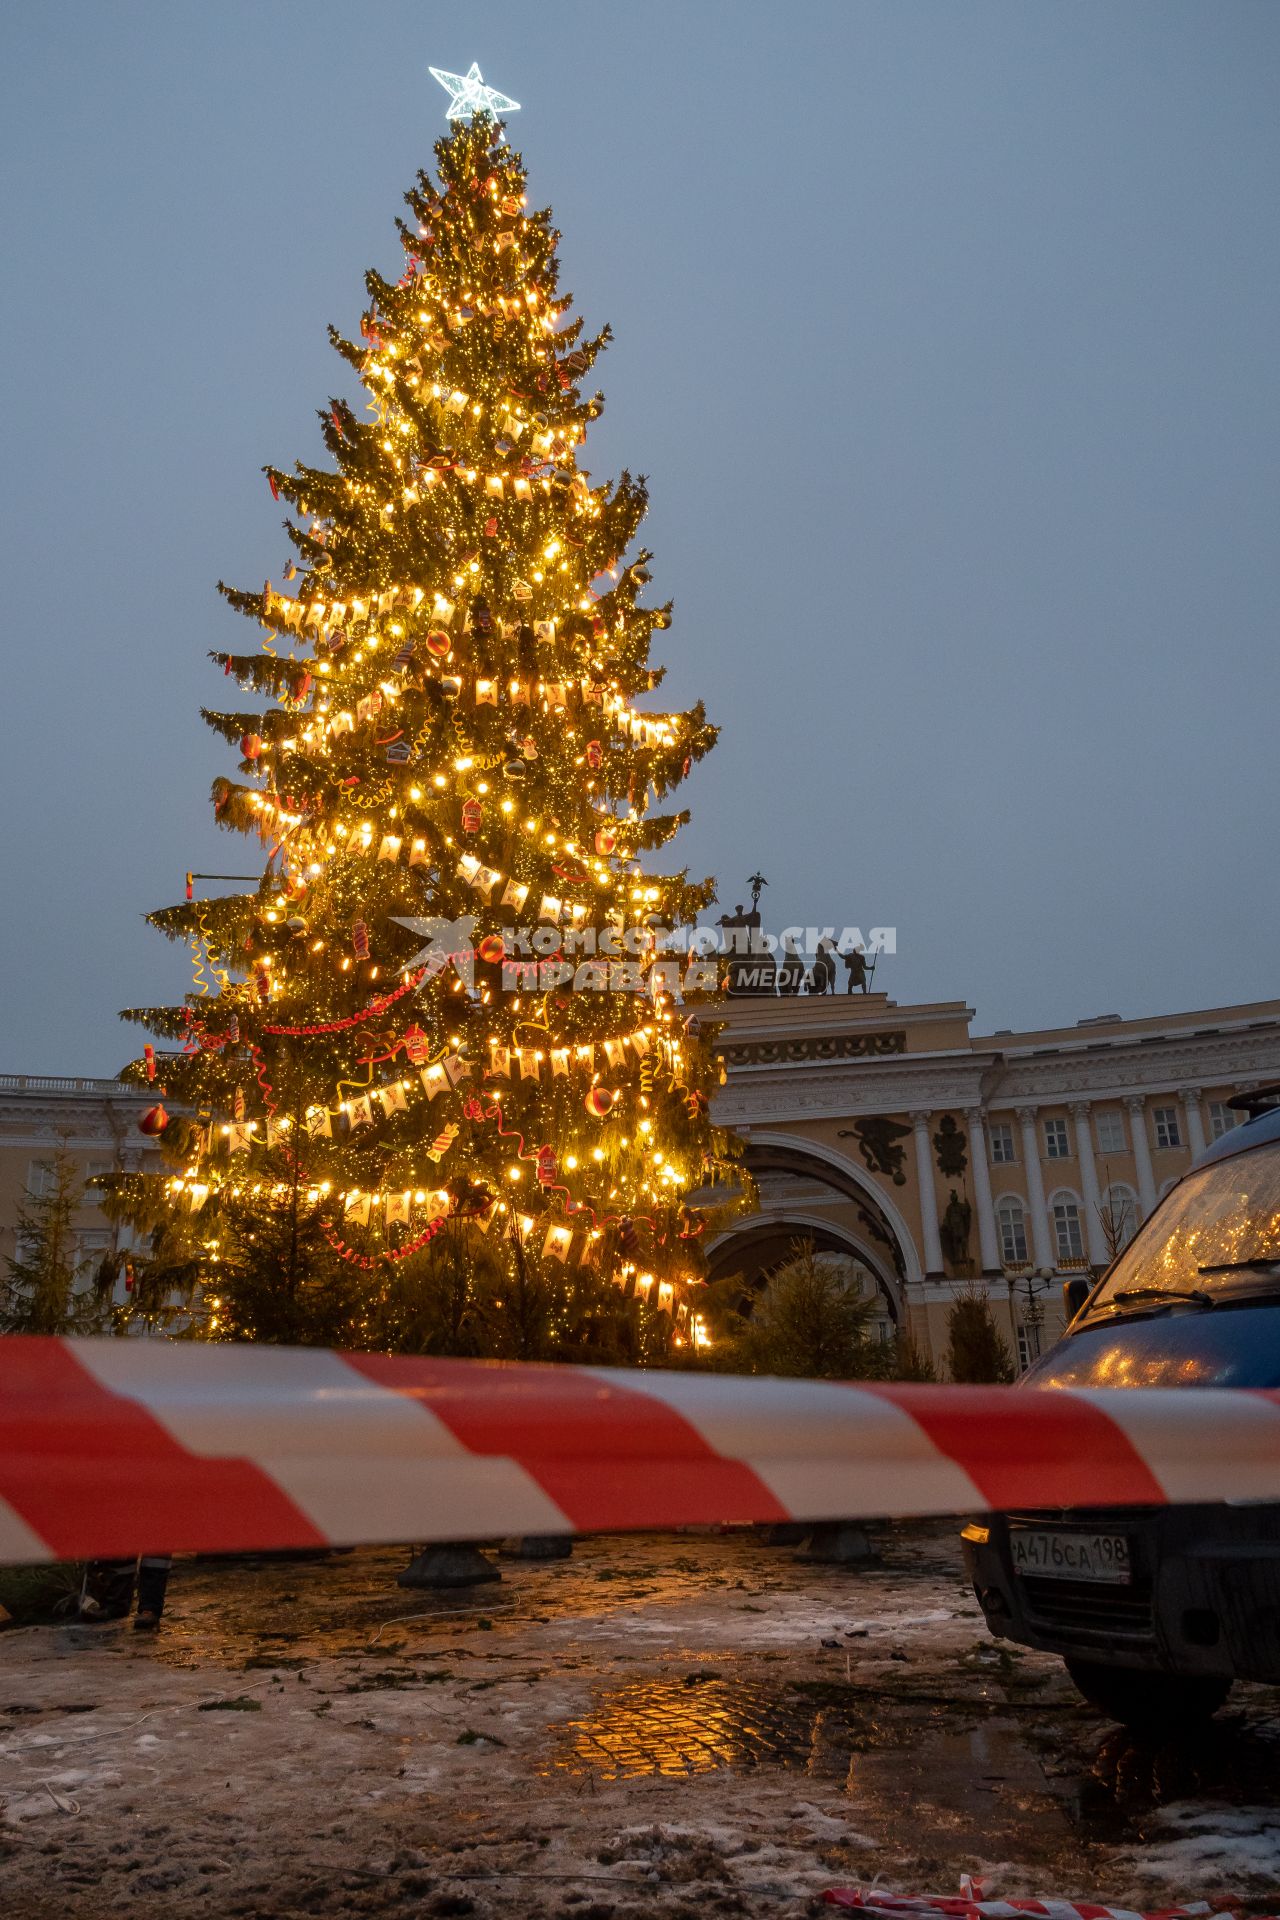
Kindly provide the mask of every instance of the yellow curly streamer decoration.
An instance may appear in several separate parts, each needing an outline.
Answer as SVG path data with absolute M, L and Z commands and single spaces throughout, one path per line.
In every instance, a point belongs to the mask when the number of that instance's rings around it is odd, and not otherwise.
M 208 926 L 204 904 L 200 903 L 197 907 L 197 920 L 208 966 L 219 984 L 220 991 L 225 992 L 230 989 L 230 976 L 227 970 L 219 966 L 217 959 L 218 948 L 212 937 Z
M 205 972 L 204 949 L 199 937 L 191 936 L 190 946 L 194 977 L 194 990 L 199 997 L 206 997 L 211 992 L 211 983 Z

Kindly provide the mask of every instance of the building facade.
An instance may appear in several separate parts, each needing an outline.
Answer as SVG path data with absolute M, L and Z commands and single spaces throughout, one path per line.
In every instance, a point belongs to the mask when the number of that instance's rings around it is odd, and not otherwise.
M 901 1329 L 939 1366 L 946 1351 L 949 1311 L 962 1288 L 983 1289 L 1016 1363 L 1026 1366 L 1062 1329 L 1062 1280 L 1106 1265 L 1204 1145 L 1243 1118 L 1226 1104 L 1234 1095 L 1280 1081 L 1280 1000 L 1145 1019 L 1095 1018 L 1065 1029 L 972 1035 L 972 1011 L 962 1001 L 900 1006 L 882 994 L 731 999 L 721 1042 L 728 1074 L 713 1116 L 742 1135 L 760 1207 L 710 1244 L 712 1277 L 740 1276 L 746 1293 L 761 1285 L 802 1238 L 876 1299 L 875 1330 L 887 1340 Z M 83 1175 L 156 1166 L 159 1152 L 136 1125 L 155 1096 L 103 1079 L 0 1074 L 0 1257 L 14 1253 L 22 1196 L 38 1191 L 60 1146 L 77 1161 Z M 129 1242 L 86 1193 L 75 1225 L 85 1277 Z
M 124 1088 L 116 1080 L 63 1076 L 0 1074 L 0 1260 L 15 1253 L 18 1235 L 18 1214 L 25 1198 L 43 1191 L 51 1163 L 60 1150 L 65 1150 L 79 1168 L 83 1182 L 100 1173 L 140 1170 L 158 1163 L 158 1149 L 138 1131 L 138 1120 L 155 1101 L 155 1094 Z M 84 1192 L 75 1223 L 78 1262 L 87 1279 L 106 1256 L 128 1245 L 128 1231 L 108 1221 L 90 1192 Z
M 1226 1104 L 1234 1095 L 1280 1080 L 1280 1000 L 1130 1021 L 1107 1015 L 1064 1029 L 972 1035 L 972 1010 L 959 1001 L 901 1007 L 881 994 L 734 999 L 721 1040 L 728 1074 L 714 1117 L 741 1134 L 760 1195 L 759 1210 L 710 1245 L 712 1276 L 741 1275 L 746 1289 L 759 1286 L 797 1238 L 807 1238 L 876 1291 L 884 1320 L 905 1331 L 938 1365 L 946 1351 L 948 1314 L 961 1289 L 985 1290 L 1011 1354 L 1025 1367 L 1063 1326 L 1062 1282 L 1068 1275 L 1103 1269 L 1204 1145 L 1244 1117 Z

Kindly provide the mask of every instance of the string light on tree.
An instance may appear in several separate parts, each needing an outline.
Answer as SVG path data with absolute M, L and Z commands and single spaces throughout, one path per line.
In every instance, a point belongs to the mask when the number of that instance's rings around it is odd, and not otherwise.
M 254 649 L 213 656 L 246 697 L 203 712 L 236 763 L 213 783 L 215 820 L 263 846 L 261 881 L 211 898 L 188 874 L 184 900 L 149 917 L 190 951 L 196 982 L 181 1005 L 131 1011 L 150 1039 L 125 1076 L 154 1090 L 146 1122 L 168 1161 L 163 1175 L 122 1177 L 114 1204 L 145 1236 L 141 1292 L 180 1289 L 199 1325 L 221 1337 L 624 1359 L 660 1358 L 693 1310 L 709 1189 L 738 1192 L 736 1144 L 713 1126 L 709 1098 L 719 1080 L 714 1007 L 691 1020 L 689 977 L 660 954 L 655 926 L 688 926 L 714 898 L 713 883 L 648 867 L 688 817 L 665 801 L 716 741 L 703 709 L 652 713 L 651 637 L 670 628 L 670 606 L 646 604 L 651 555 L 635 543 L 648 504 L 645 484 L 627 472 L 601 483 L 584 464 L 587 438 L 605 403 L 586 382 L 611 334 L 587 335 L 562 292 L 550 211 L 529 212 L 525 170 L 492 110 L 515 108 L 472 71 L 448 76 L 451 131 L 409 193 L 396 275 L 369 272 L 359 331 L 330 338 L 363 387 L 362 405 L 331 396 L 319 413 L 327 463 L 265 469 L 291 548 L 278 585 L 221 591 L 255 629 Z M 431 1292 L 472 1303 L 440 1334 Z

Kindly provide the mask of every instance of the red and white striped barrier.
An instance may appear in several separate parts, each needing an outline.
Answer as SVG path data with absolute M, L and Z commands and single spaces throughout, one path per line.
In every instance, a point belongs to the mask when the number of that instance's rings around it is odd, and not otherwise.
M 871 1385 L 487 1363 L 128 1339 L 87 1341 L 0 1337 L 0 1563 L 105 1556 L 143 1549 L 218 1551 L 671 1527 L 686 1524 L 969 1513 L 1011 1507 L 1070 1507 L 1280 1498 L 1280 1393 L 1238 1390 L 1106 1391 Z
M 870 1920 L 1233 1920 L 1233 1907 L 1215 1908 L 1204 1902 L 1147 1912 L 1056 1898 L 1001 1900 L 987 1899 L 976 1892 L 962 1897 L 896 1896 L 874 1886 L 830 1890 L 823 1895 L 826 1904 L 856 1909 Z

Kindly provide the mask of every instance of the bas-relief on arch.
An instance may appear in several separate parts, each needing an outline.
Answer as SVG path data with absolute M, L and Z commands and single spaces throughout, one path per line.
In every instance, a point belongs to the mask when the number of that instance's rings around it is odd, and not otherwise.
M 903 1260 L 907 1284 L 920 1282 L 923 1278 L 919 1255 L 913 1235 L 892 1200 L 864 1169 L 838 1150 L 804 1136 L 753 1129 L 743 1135 L 748 1150 L 757 1146 L 782 1149 L 838 1171 L 879 1209 L 897 1241 Z

